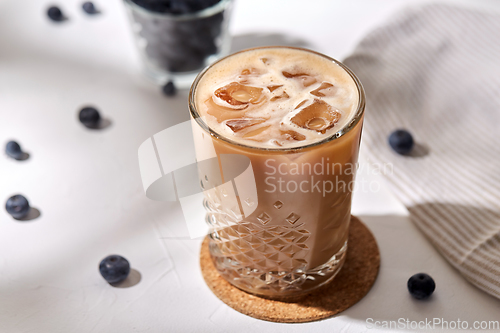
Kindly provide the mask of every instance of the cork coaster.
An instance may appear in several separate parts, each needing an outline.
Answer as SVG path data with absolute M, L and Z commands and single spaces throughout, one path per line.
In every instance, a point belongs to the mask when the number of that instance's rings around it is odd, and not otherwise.
M 341 270 L 332 282 L 295 302 L 271 300 L 249 294 L 233 286 L 224 280 L 215 269 L 208 250 L 208 237 L 203 242 L 200 255 L 200 262 L 202 274 L 208 286 L 216 296 L 229 306 L 237 311 L 255 318 L 274 322 L 287 323 L 298 323 L 314 321 L 331 317 L 345 310 L 355 304 L 365 296 L 371 288 L 378 274 L 380 263 L 380 255 L 375 238 L 366 226 L 357 218 L 352 216 L 351 221 L 346 260 Z

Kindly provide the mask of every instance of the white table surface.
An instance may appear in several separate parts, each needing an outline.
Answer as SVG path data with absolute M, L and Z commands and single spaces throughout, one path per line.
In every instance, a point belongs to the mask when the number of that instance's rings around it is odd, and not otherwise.
M 500 302 L 469 284 L 437 252 L 409 220 L 406 211 L 386 188 L 381 177 L 364 172 L 357 179 L 380 184 L 380 191 L 356 192 L 353 211 L 370 227 L 378 242 L 382 259 L 379 277 L 370 293 L 357 304 L 334 318 L 308 324 L 278 324 L 253 319 L 231 309 L 213 295 L 203 281 L 198 264 L 200 240 L 188 240 L 178 203 L 153 202 L 144 196 L 138 167 L 137 149 L 144 140 L 161 130 L 187 119 L 187 92 L 182 91 L 174 98 L 164 98 L 157 87 L 141 76 L 140 66 L 122 4 L 119 0 L 95 2 L 103 14 L 95 17 L 85 16 L 80 8 L 81 1 L 63 0 L 57 1 L 71 20 L 55 25 L 44 16 L 48 2 L 41 0 L 0 0 L 0 144 L 15 138 L 32 155 L 28 161 L 17 162 L 0 154 L 0 204 L 15 193 L 23 193 L 41 213 L 39 219 L 19 223 L 0 208 L 0 332 L 327 332 L 365 332 L 367 318 L 382 320 L 441 318 L 448 321 L 500 320 Z M 364 35 L 400 8 L 427 1 L 389 0 L 310 0 L 238 0 L 230 28 L 234 36 L 234 49 L 270 44 L 304 45 L 340 59 L 344 58 Z M 99 261 L 111 252 L 125 256 L 141 277 L 140 282 L 128 288 L 113 288 L 102 279 L 97 268 Z M 406 289 L 406 281 L 413 273 L 429 272 L 437 282 L 437 290 L 429 302 L 412 300 Z M 96 105 L 113 124 L 108 129 L 98 132 L 85 129 L 77 120 L 77 110 L 87 104 Z M 450 1 L 500 11 L 499 1 Z

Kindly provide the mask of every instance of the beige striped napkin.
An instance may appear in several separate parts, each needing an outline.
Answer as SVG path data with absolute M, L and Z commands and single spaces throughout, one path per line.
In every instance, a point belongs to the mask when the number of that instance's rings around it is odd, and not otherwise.
M 387 176 L 391 187 L 408 209 L 414 222 L 433 244 L 471 283 L 500 299 L 500 14 L 482 12 L 445 5 L 429 5 L 407 10 L 395 16 L 391 22 L 368 35 L 345 62 L 359 77 L 367 92 L 367 105 L 364 138 L 365 151 L 373 161 L 394 163 L 394 173 Z M 399 156 L 391 150 L 387 142 L 388 135 L 396 128 L 407 128 L 419 144 L 412 156 Z

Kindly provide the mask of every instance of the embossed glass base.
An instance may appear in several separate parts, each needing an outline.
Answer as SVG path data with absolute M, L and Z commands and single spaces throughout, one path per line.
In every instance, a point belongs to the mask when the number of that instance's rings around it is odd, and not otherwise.
M 243 222 L 214 231 L 210 234 L 209 250 L 216 269 L 229 283 L 247 292 L 262 296 L 273 298 L 280 298 L 295 297 L 309 292 L 331 281 L 341 268 L 345 260 L 347 247 L 347 241 L 325 264 L 312 268 L 307 268 L 307 260 L 308 248 L 305 242 L 309 236 L 309 232 L 298 227 L 285 225 L 268 227 L 262 226 L 249 222 Z

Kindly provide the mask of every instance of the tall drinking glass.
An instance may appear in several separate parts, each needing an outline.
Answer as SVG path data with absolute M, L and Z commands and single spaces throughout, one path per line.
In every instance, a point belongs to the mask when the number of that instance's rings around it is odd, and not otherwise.
M 365 102 L 364 91 L 358 79 L 346 66 L 331 58 L 309 50 L 284 47 L 270 47 L 246 50 L 220 60 L 200 73 L 191 87 L 189 105 L 195 137 L 203 137 L 206 144 L 196 143 L 196 152 L 200 162 L 210 149 L 215 151 L 218 163 L 198 163 L 201 186 L 205 191 L 205 207 L 210 228 L 209 241 L 210 254 L 217 270 L 228 282 L 243 290 L 257 295 L 280 298 L 304 294 L 331 281 L 345 262 L 351 212 L 351 199 L 361 135 Z M 260 141 L 240 140 L 231 134 L 240 130 L 238 121 L 228 120 L 226 116 L 216 118 L 232 130 L 210 125 L 210 108 L 218 106 L 200 97 L 200 90 L 217 89 L 228 82 L 223 74 L 234 64 L 234 58 L 248 51 L 263 55 L 268 51 L 278 58 L 280 54 L 297 53 L 312 61 L 320 60 L 328 65 L 321 67 L 323 72 L 341 73 L 348 80 L 352 91 L 345 92 L 355 100 L 352 113 L 342 125 L 332 131 L 320 130 L 334 108 L 324 105 L 319 96 L 335 92 L 333 88 L 318 81 L 308 85 L 308 76 L 298 77 L 283 71 L 284 78 L 299 79 L 293 82 L 304 89 L 312 106 L 297 105 L 307 111 L 324 109 L 330 112 L 325 116 L 317 116 L 313 119 L 295 119 L 295 124 L 316 129 L 318 139 L 312 141 L 304 138 L 302 134 L 291 131 L 283 137 L 294 142 L 290 145 L 267 145 Z M 249 63 L 248 70 L 238 77 L 239 86 L 234 83 L 227 85 L 241 91 L 231 91 L 241 104 L 234 102 L 235 110 L 244 122 L 248 121 L 244 105 L 257 93 L 264 93 L 264 88 L 247 88 L 245 76 L 255 74 L 252 80 L 258 80 L 258 72 Z M 253 182 L 247 180 L 245 184 L 229 171 L 227 166 L 236 164 L 227 158 L 240 156 L 249 161 Z M 267 95 L 250 107 L 258 110 L 260 103 L 271 103 L 272 97 Z M 224 97 L 228 92 L 219 90 L 218 95 Z M 265 63 L 269 59 L 265 57 L 260 59 Z M 265 93 L 269 90 L 279 89 L 272 86 Z

